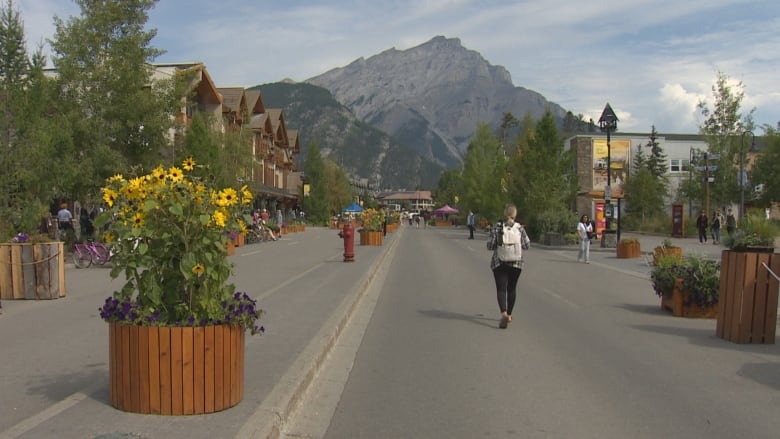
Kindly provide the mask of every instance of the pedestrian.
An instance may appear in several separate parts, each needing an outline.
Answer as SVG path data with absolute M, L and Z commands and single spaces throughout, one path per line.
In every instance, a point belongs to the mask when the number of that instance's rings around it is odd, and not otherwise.
M 72 213 L 68 209 L 68 203 L 61 203 L 60 209 L 57 213 L 59 229 L 62 230 L 72 230 L 72 221 L 73 217 Z
M 530 245 L 530 240 L 524 228 L 514 220 L 518 211 L 514 205 L 510 204 L 504 208 L 504 220 L 496 222 L 487 242 L 487 249 L 493 251 L 490 266 L 493 273 L 496 288 L 497 300 L 500 312 L 499 328 L 505 329 L 512 320 L 512 313 L 516 300 L 516 289 L 518 280 L 524 264 L 522 249 L 528 249 Z
M 591 239 L 594 230 L 590 221 L 588 215 L 582 215 L 578 224 L 577 225 L 577 234 L 580 242 L 579 245 L 578 262 L 583 262 L 589 265 L 589 254 Z
M 722 220 L 722 215 L 719 209 L 714 215 L 711 227 L 712 232 L 713 236 L 713 244 L 718 245 L 720 242 L 720 235 Z
M 727 234 L 732 237 L 734 233 L 736 228 L 736 220 L 734 216 L 731 208 L 727 208 L 726 224 L 726 228 Z
M 469 238 L 467 239 L 474 239 L 475 218 L 475 214 L 470 210 L 468 215 L 467 218 L 467 224 L 469 231 Z
M 706 212 L 702 210 L 696 221 L 696 225 L 698 232 L 700 244 L 703 244 L 707 242 L 707 237 L 708 227 L 709 221 Z

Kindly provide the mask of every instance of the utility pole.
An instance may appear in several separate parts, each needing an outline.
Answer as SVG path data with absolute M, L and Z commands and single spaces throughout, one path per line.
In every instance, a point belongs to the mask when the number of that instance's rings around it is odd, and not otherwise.
M 709 178 L 709 152 L 704 152 L 705 172 L 705 214 L 709 216 L 710 208 Z

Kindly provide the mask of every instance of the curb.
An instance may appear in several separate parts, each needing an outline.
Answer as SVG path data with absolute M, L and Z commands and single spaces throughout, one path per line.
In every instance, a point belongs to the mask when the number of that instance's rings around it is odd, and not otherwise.
M 391 247 L 395 246 L 398 240 L 394 236 L 393 240 L 388 240 L 376 260 L 363 275 L 316 335 L 288 369 L 271 392 L 250 416 L 236 435 L 236 439 L 251 439 L 260 438 L 279 439 L 285 423 L 290 417 L 312 383 L 364 296 Z

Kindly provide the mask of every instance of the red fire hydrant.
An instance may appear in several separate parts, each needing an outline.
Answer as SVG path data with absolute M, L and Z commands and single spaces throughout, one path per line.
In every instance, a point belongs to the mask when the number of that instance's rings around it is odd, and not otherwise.
M 354 262 L 354 229 L 350 223 L 346 223 L 343 228 L 338 234 L 344 241 L 344 262 Z

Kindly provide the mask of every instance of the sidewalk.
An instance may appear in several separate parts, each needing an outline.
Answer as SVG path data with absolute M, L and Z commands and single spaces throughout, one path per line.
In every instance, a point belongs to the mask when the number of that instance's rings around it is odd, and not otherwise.
M 96 311 L 110 292 L 121 287 L 120 281 L 110 281 L 108 266 L 78 270 L 70 264 L 66 269 L 67 297 L 49 301 L 4 301 L 0 324 L 0 349 L 4 359 L 0 364 L 2 391 L 0 395 L 0 439 L 119 438 L 256 438 L 277 437 L 280 427 L 308 386 L 351 316 L 387 252 L 394 245 L 403 229 L 387 235 L 382 246 L 355 246 L 355 263 L 343 263 L 343 241 L 333 229 L 307 227 L 306 231 L 284 235 L 280 241 L 252 244 L 236 248 L 233 282 L 239 291 L 247 291 L 265 312 L 260 322 L 266 327 L 267 334 L 246 338 L 244 398 L 237 406 L 214 414 L 177 417 L 129 414 L 115 409 L 109 405 L 108 389 L 107 328 Z

